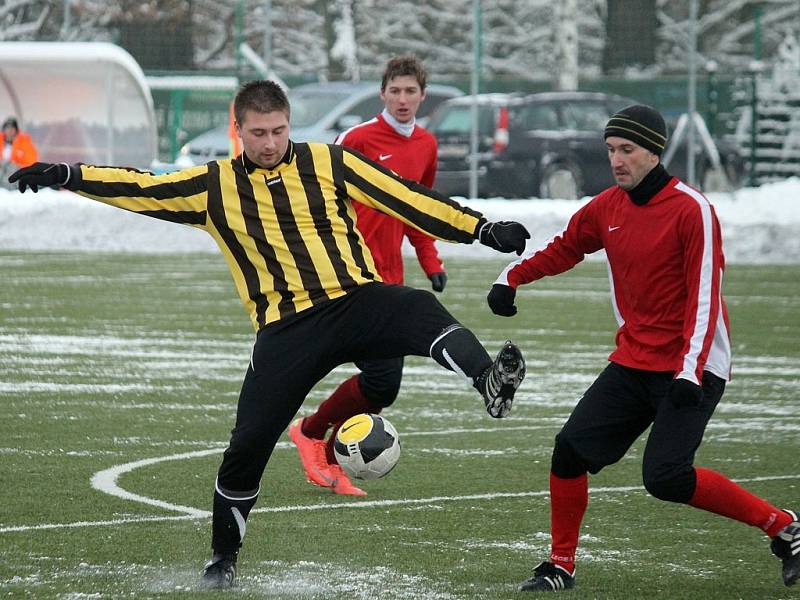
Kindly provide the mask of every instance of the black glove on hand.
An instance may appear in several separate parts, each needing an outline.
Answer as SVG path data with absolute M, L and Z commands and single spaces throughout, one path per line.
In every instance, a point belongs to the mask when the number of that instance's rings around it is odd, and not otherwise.
M 35 193 L 39 187 L 62 187 L 66 185 L 70 179 L 71 171 L 70 167 L 65 163 L 52 164 L 52 163 L 37 162 L 32 165 L 18 170 L 11 175 L 8 180 L 11 184 L 18 182 L 19 191 L 24 193 L 28 187 Z
M 506 285 L 500 284 L 494 284 L 488 294 L 487 299 L 488 304 L 493 313 L 497 315 L 509 317 L 514 316 L 517 312 L 517 308 L 514 304 L 516 289 Z
M 442 292 L 446 286 L 447 278 L 447 274 L 444 272 L 438 272 L 430 274 L 429 278 L 431 282 L 433 291 L 438 292 Z
M 701 404 L 703 397 L 703 391 L 701 386 L 685 379 L 677 378 L 672 381 L 668 390 L 667 395 L 670 402 L 677 408 L 692 407 L 697 407 Z
M 515 251 L 517 255 L 521 255 L 525 248 L 527 239 L 531 237 L 529 233 L 524 226 L 517 222 L 511 221 L 500 221 L 498 222 L 487 222 L 482 225 L 478 233 L 478 239 L 481 244 L 488 246 L 501 252 L 508 253 Z

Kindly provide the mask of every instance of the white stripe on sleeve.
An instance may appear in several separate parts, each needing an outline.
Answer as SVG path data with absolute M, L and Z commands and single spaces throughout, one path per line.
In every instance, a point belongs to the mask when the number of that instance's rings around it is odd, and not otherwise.
M 710 315 L 712 299 L 711 294 L 713 278 L 713 243 L 711 207 L 707 199 L 700 193 L 681 182 L 675 188 L 685 193 L 694 199 L 700 207 L 703 229 L 703 240 L 702 259 L 700 272 L 694 330 L 691 337 L 688 352 L 684 357 L 682 371 L 676 376 L 700 384 L 695 372 L 706 334 L 710 325 Z

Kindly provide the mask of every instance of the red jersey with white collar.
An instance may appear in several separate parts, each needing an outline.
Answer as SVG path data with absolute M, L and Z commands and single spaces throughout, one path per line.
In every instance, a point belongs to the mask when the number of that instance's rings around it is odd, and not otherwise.
M 354 149 L 369 158 L 389 168 L 402 177 L 420 183 L 429 188 L 433 186 L 437 164 L 437 143 L 435 137 L 417 124 L 409 137 L 400 134 L 379 114 L 375 118 L 354 127 L 340 134 L 335 143 Z M 420 265 L 428 277 L 434 273 L 445 271 L 432 238 L 403 223 L 399 220 L 353 201 L 358 216 L 358 226 L 372 254 L 377 270 L 385 283 L 402 284 L 404 276 L 401 248 L 404 235 L 408 237 L 416 252 Z
M 496 282 L 513 287 L 568 270 L 590 253 L 606 249 L 613 307 L 619 327 L 616 336 L 616 348 L 609 357 L 611 361 L 633 368 L 655 371 L 672 371 L 678 377 L 700 384 L 703 369 L 729 380 L 731 354 L 727 313 L 721 291 L 724 268 L 720 226 L 713 207 L 701 193 L 674 177 L 644 205 L 636 205 L 622 188 L 614 186 L 604 191 L 575 213 L 564 231 L 539 248 L 527 253 L 504 270 Z

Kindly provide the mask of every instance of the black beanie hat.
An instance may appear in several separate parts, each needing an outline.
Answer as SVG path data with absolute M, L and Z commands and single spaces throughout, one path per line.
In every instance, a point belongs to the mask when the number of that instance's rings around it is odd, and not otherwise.
M 12 127 L 18 130 L 19 129 L 17 120 L 13 117 L 8 117 L 3 123 L 2 127 L 3 129 L 7 127 Z
M 604 139 L 613 136 L 624 138 L 637 144 L 659 156 L 663 153 L 667 139 L 667 129 L 663 117 L 653 108 L 643 105 L 632 105 L 621 110 L 614 114 L 609 120 L 604 131 Z

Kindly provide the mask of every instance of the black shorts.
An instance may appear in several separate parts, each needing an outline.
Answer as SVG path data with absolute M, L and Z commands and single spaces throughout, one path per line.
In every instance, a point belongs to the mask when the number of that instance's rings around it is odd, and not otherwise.
M 666 397 L 673 373 L 645 371 L 610 363 L 583 396 L 556 438 L 552 469 L 557 476 L 574 477 L 581 471 L 595 473 L 621 459 L 631 446 L 648 427 L 652 425 L 645 448 L 643 466 L 645 476 L 667 470 L 688 472 L 707 425 L 724 391 L 726 381 L 706 371 L 703 377 L 703 398 L 700 405 L 680 408 L 674 406 Z
M 389 359 L 408 355 L 429 356 L 431 345 L 443 330 L 457 322 L 430 292 L 402 286 L 374 283 L 365 285 L 348 295 L 325 303 L 263 328 L 258 334 L 253 350 L 251 364 L 246 373 L 239 399 L 235 426 L 219 472 L 219 483 L 223 488 L 242 492 L 255 490 L 277 441 L 299 409 L 310 390 L 335 367 L 341 364 L 371 359 Z

